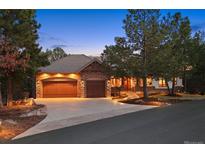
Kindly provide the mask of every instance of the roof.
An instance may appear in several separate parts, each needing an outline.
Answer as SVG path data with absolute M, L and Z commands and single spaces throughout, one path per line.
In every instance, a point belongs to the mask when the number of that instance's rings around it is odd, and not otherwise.
M 71 54 L 67 56 L 50 64 L 49 66 L 39 68 L 40 73 L 41 72 L 52 73 L 77 73 L 79 72 L 89 65 L 95 61 L 96 61 L 100 63 L 102 62 L 99 59 L 87 56 L 83 54 Z

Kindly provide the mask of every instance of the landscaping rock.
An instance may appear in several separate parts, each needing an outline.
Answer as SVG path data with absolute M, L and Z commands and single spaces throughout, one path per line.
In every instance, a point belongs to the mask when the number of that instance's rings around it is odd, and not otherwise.
M 134 103 L 137 104 L 143 104 L 144 102 L 144 101 L 140 99 L 141 100 L 135 100 Z
M 14 101 L 9 102 L 7 105 L 8 107 L 22 105 L 31 106 L 36 105 L 36 104 L 33 98 L 27 98 L 23 99 L 22 101 L 22 99 Z
M 17 124 L 17 122 L 11 119 L 8 119 L 3 122 L 5 122 L 15 125 Z
M 27 113 L 21 115 L 20 117 L 25 117 L 38 116 L 47 115 L 47 112 L 46 107 L 42 107 L 44 108 L 37 109 Z
M 128 96 L 127 99 L 136 99 L 141 98 L 137 95 L 133 96 Z
M 36 104 L 33 98 L 30 98 L 25 100 L 26 104 L 24 105 L 33 106 L 31 105 L 36 105 Z

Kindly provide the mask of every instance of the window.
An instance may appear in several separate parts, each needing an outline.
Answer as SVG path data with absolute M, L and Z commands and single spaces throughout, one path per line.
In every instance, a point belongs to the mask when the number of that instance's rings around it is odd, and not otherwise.
M 161 87 L 165 87 L 166 85 L 165 79 L 161 78 L 159 78 L 159 86 Z
M 141 87 L 143 87 L 143 80 L 141 79 L 138 80 L 138 85 Z
M 152 86 L 152 78 L 150 77 L 148 78 L 147 79 L 147 86 Z
M 177 85 L 177 78 L 175 78 L 175 85 Z
M 159 86 L 161 87 L 165 87 L 166 85 L 165 79 L 161 78 L 159 78 Z M 177 83 L 177 78 L 175 78 L 175 86 Z
M 114 87 L 120 87 L 121 85 L 121 78 L 111 78 L 111 86 Z
M 147 86 L 150 87 L 152 86 L 152 79 L 153 78 L 149 77 L 147 79 Z M 141 87 L 143 87 L 143 79 L 139 79 L 138 81 L 138 85 Z
M 114 87 L 115 85 L 115 81 L 114 83 L 115 79 L 113 78 L 111 78 L 111 86 Z

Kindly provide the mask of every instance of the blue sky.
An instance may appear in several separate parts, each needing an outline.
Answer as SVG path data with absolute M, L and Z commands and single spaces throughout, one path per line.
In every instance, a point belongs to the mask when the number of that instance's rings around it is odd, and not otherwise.
M 125 36 L 124 32 L 122 28 L 123 24 L 122 20 L 126 17 L 127 10 L 37 10 L 37 20 L 41 25 L 39 32 L 40 39 L 39 40 L 40 45 L 43 47 L 43 50 L 50 49 L 58 46 L 63 48 L 67 53 L 76 54 L 99 55 L 103 50 L 105 45 L 114 44 L 114 36 Z M 162 16 L 168 12 L 174 13 L 175 12 L 181 12 L 183 16 L 188 16 L 190 20 L 193 31 L 200 30 L 205 30 L 205 10 L 161 10 Z

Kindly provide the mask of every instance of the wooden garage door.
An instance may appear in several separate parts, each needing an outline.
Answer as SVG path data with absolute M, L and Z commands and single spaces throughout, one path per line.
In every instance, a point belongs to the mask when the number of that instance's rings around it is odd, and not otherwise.
M 77 81 L 51 81 L 47 82 L 44 82 L 43 85 L 43 97 L 46 98 L 64 97 L 77 97 Z
M 88 97 L 92 97 L 90 98 L 99 97 L 105 97 L 105 81 L 101 81 L 95 80 L 93 81 L 87 81 L 86 84 L 87 89 L 86 87 L 87 98 Z

